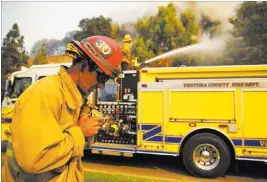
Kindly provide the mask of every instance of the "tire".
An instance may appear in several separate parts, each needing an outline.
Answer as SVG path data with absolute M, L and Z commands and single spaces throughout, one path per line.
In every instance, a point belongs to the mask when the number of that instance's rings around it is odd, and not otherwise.
M 215 135 L 207 133 L 200 133 L 202 134 L 197 134 L 191 137 L 186 143 L 183 149 L 182 154 L 183 161 L 187 170 L 192 174 L 197 177 L 212 178 L 216 178 L 221 176 L 225 174 L 229 167 L 231 158 L 231 154 L 229 149 L 226 143 L 222 139 Z

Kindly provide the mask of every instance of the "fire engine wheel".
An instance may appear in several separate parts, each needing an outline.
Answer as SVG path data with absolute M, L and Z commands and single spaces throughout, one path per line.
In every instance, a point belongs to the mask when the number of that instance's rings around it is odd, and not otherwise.
M 230 164 L 231 154 L 227 145 L 222 139 L 215 135 L 206 133 L 203 133 L 192 136 L 186 143 L 183 149 L 182 153 L 183 161 L 188 171 L 194 175 L 198 177 L 207 177 L 214 178 L 224 175 L 227 170 Z

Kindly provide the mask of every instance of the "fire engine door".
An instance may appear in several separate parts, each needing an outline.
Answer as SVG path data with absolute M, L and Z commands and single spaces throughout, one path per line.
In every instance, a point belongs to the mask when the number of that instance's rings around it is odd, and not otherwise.
M 164 106 L 165 104 L 164 99 L 165 95 L 164 94 L 164 90 L 141 90 L 143 91 L 139 91 L 140 96 L 139 98 L 138 107 L 139 111 L 138 113 L 139 117 L 138 121 L 139 133 L 138 139 L 140 142 L 138 148 L 140 150 L 159 151 L 163 151 L 164 147 Z
M 243 149 L 244 147 L 243 154 L 244 156 L 263 157 L 267 158 L 267 117 L 266 113 L 267 103 L 267 89 L 263 88 L 265 89 L 243 89 L 242 92 L 243 107 L 242 112 L 244 123 L 244 128 Z

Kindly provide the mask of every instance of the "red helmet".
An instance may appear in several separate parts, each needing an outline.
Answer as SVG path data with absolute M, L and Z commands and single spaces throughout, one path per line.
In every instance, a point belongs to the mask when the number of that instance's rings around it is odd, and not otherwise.
M 92 59 L 92 60 L 100 69 L 102 71 L 111 78 L 115 78 L 119 73 L 119 69 L 122 59 L 122 53 L 119 45 L 112 39 L 108 37 L 104 36 L 91 36 L 80 41 L 72 40 L 72 42 L 76 44 L 84 53 Z

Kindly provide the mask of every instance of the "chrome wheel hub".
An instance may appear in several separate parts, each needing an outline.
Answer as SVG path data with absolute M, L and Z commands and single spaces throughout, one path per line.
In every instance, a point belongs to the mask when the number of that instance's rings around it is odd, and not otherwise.
M 209 170 L 213 169 L 218 165 L 220 160 L 220 156 L 219 152 L 216 147 L 210 144 L 201 144 L 196 147 L 193 153 L 193 160 L 195 164 L 195 165 L 204 170 Z

